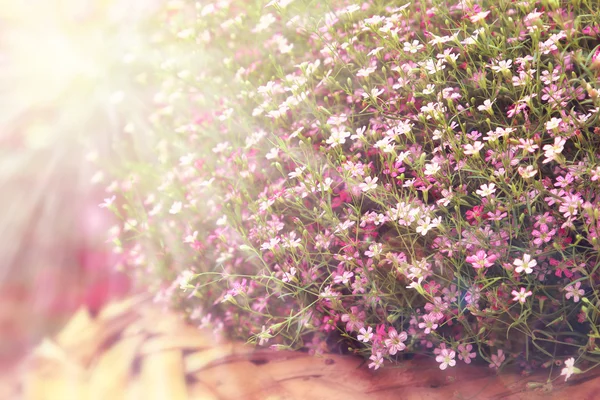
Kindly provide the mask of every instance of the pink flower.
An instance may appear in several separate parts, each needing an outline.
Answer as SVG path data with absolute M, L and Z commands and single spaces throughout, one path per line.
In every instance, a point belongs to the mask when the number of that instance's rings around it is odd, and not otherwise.
M 525 303 L 527 298 L 528 297 L 532 295 L 532 291 L 527 291 L 525 290 L 527 289 L 522 287 L 518 293 L 515 289 L 510 293 L 514 296 L 513 301 L 517 301 L 521 303 Z
M 519 175 L 525 179 L 530 178 L 536 175 L 538 171 L 531 165 L 529 165 L 525 167 L 521 166 L 518 167 L 518 171 Z
M 480 217 L 481 219 L 484 215 L 483 214 L 484 207 L 482 206 L 475 206 L 471 209 L 473 210 L 468 210 L 465 215 L 468 222 L 469 221 L 471 224 L 475 224 Z
M 265 344 L 269 341 L 269 339 L 273 337 L 270 333 L 270 328 L 267 329 L 263 324 L 262 328 L 262 332 L 256 335 L 259 340 L 259 345 L 261 346 Z
M 343 274 L 339 275 L 339 274 L 335 276 L 334 281 L 335 283 L 340 284 L 346 285 L 349 283 L 350 277 L 351 279 L 354 275 L 354 273 L 349 271 L 344 271 Z
M 381 352 L 377 352 L 376 354 L 371 355 L 370 359 L 372 362 L 367 366 L 372 369 L 376 370 L 382 366 L 383 362 L 383 357 Z
M 533 243 L 539 246 L 545 243 L 549 242 L 556 233 L 556 229 L 552 229 L 550 232 L 547 225 L 541 225 L 538 230 L 532 230 L 532 236 L 536 237 L 533 241 Z
M 595 181 L 600 179 L 600 165 L 593 170 L 591 172 L 591 181 Z
M 389 338 L 384 341 L 390 355 L 395 355 L 398 351 L 402 351 L 407 347 L 404 343 L 407 339 L 407 333 L 403 331 L 403 332 L 399 333 L 393 328 L 391 328 L 388 334 Z
M 341 318 L 342 322 L 346 322 L 346 328 L 347 332 L 358 331 L 365 326 L 363 322 L 367 314 L 363 311 L 359 311 L 358 307 L 352 305 L 351 310 L 351 314 L 343 314 Z
M 436 318 L 428 314 L 422 317 L 423 321 L 417 325 L 420 329 L 424 329 L 424 333 L 427 334 L 431 333 L 431 331 L 437 329 L 438 326 Z
M 461 344 L 461 345 L 458 346 L 458 358 L 463 361 L 467 364 L 470 364 L 472 358 L 476 358 L 476 353 L 471 351 L 473 347 L 470 343 L 465 346 Z
M 491 358 L 492 362 L 489 365 L 490 368 L 498 369 L 502 364 L 505 360 L 505 355 L 504 355 L 502 350 L 498 350 L 497 355 L 492 355 Z
M 473 267 L 477 269 L 485 267 L 487 268 L 493 265 L 497 257 L 493 255 L 488 256 L 488 254 L 483 250 L 478 250 L 475 255 L 472 255 L 466 258 L 467 262 L 472 264 Z
M 469 17 L 470 21 L 473 23 L 475 23 L 485 19 L 490 13 L 491 11 L 487 10 L 489 11 L 481 11 L 477 13 L 470 16 Z
M 435 297 L 434 299 L 434 303 L 427 303 L 424 307 L 426 311 L 428 311 L 431 316 L 437 320 L 441 320 L 444 316 L 443 311 L 444 311 L 448 308 L 448 304 L 444 303 L 443 300 L 439 297 Z
M 365 255 L 370 258 L 377 257 L 381 254 L 383 248 L 381 243 L 374 243 L 369 246 L 369 250 L 365 251 Z

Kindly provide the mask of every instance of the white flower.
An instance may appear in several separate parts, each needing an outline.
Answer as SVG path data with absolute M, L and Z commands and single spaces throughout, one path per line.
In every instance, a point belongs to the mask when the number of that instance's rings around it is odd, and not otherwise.
M 261 346 L 268 342 L 273 336 L 270 333 L 270 329 L 266 329 L 264 325 L 262 327 L 262 332 L 256 335 L 259 340 L 259 345 Z
M 566 367 L 561 370 L 561 375 L 565 375 L 565 381 L 567 381 L 569 377 L 573 374 L 577 374 L 582 373 L 580 369 L 576 367 L 574 367 L 575 359 L 572 357 L 564 361 L 565 366 Z
M 486 99 L 483 104 L 477 107 L 479 111 L 484 111 L 486 112 L 491 111 L 493 103 L 488 99 Z
M 260 17 L 259 23 L 256 26 L 252 31 L 254 33 L 261 32 L 269 28 L 269 26 L 276 22 L 276 19 L 274 15 L 270 13 L 267 14 Z
M 439 172 L 441 168 L 439 164 L 435 162 L 430 163 L 432 164 L 426 164 L 424 174 L 427 176 L 434 175 L 438 172 Z
M 527 167 L 518 166 L 518 171 L 519 175 L 525 179 L 530 178 L 536 175 L 537 171 L 532 165 L 528 165 Z
M 278 158 L 279 150 L 277 147 L 273 147 L 275 148 L 271 148 L 271 149 L 265 156 L 265 158 L 269 160 Z
M 278 238 L 271 238 L 268 242 L 264 242 L 259 249 L 268 251 L 269 250 L 273 250 L 277 246 L 280 241 L 280 239 Z
M 470 155 L 479 154 L 479 152 L 484 146 L 482 142 L 480 141 L 475 141 L 472 146 L 471 144 L 466 144 L 464 147 L 464 154 L 466 155 Z
M 552 120 L 546 122 L 545 124 L 545 128 L 549 131 L 551 131 L 559 127 L 559 126 L 562 121 L 562 119 L 556 118 L 554 117 L 550 119 Z
M 366 67 L 368 68 L 359 69 L 357 72 L 356 76 L 359 77 L 366 77 L 375 72 L 376 68 L 377 67 Z
M 497 73 L 509 73 L 512 65 L 512 60 L 502 60 L 495 64 L 495 65 L 491 66 L 492 70 Z
M 379 95 L 380 95 L 385 92 L 384 91 L 383 89 L 378 89 L 376 87 L 372 88 L 370 92 L 366 92 L 362 93 L 362 96 L 366 99 L 370 98 L 368 97 L 374 97 L 372 98 L 377 99 Z
M 374 49 L 369 52 L 368 55 L 369 56 L 377 55 L 380 51 L 384 49 L 384 47 L 378 47 Z
M 482 11 L 470 16 L 469 18 L 472 23 L 475 23 L 485 19 L 489 14 L 490 12 L 489 10 L 487 11 Z
M 116 196 L 114 195 L 109 198 L 105 198 L 103 203 L 99 204 L 99 207 L 102 208 L 109 208 L 114 202 L 116 198 Z
M 359 187 L 363 192 L 367 192 L 370 190 L 374 189 L 378 186 L 376 183 L 378 180 L 377 176 L 373 178 L 369 176 L 365 178 L 364 182 L 359 185 Z
M 371 340 L 374 334 L 373 335 L 372 327 L 368 327 L 366 331 L 364 327 L 360 329 L 359 334 L 357 337 L 358 340 L 367 343 Z
M 185 291 L 185 290 L 189 288 L 190 284 L 190 281 L 195 278 L 195 274 L 191 271 L 189 270 L 186 270 L 182 271 L 177 280 L 180 286 L 180 289 Z
M 441 217 L 438 217 L 433 220 L 428 216 L 424 218 L 426 219 L 421 219 L 417 221 L 417 225 L 416 232 L 419 233 L 424 236 L 426 235 L 428 231 L 438 226 L 441 222 Z
M 406 42 L 404 43 L 403 50 L 406 52 L 413 53 L 413 54 L 418 52 L 418 51 L 424 47 L 418 40 L 413 40 L 412 43 Z
M 566 143 L 566 138 L 556 137 L 555 138 L 554 144 L 550 145 L 544 145 L 543 149 L 545 153 L 544 155 L 546 158 L 542 163 L 544 164 L 554 160 L 557 155 L 561 154 L 564 148 L 564 144 Z
M 345 271 L 342 275 L 339 275 L 335 276 L 334 281 L 335 283 L 340 284 L 346 285 L 348 284 L 350 279 L 354 276 L 354 273 L 349 271 Z
M 441 363 L 439 367 L 441 370 L 445 370 L 448 366 L 452 366 L 451 367 L 456 365 L 456 361 L 454 360 L 455 356 L 455 351 L 449 349 L 443 348 L 440 352 L 436 359 L 437 362 Z
M 524 253 L 522 261 L 521 259 L 515 259 L 513 263 L 518 268 L 515 268 L 515 272 L 520 273 L 521 274 L 524 270 L 526 274 L 531 274 L 533 271 L 533 267 L 537 266 L 537 261 L 531 259 L 531 255 L 527 254 L 525 254 Z
M 305 165 L 301 167 L 297 167 L 293 172 L 288 173 L 288 177 L 291 179 L 296 178 L 301 176 L 302 174 L 306 169 Z
M 423 90 L 423 94 L 428 95 L 434 93 L 435 89 L 435 86 L 432 84 L 427 84 L 426 88 L 424 89 Z
M 179 213 L 182 209 L 182 202 L 177 201 L 173 203 L 169 211 L 169 213 L 174 215 Z
M 480 186 L 480 189 L 476 190 L 476 194 L 480 195 L 482 197 L 486 197 L 491 195 L 495 193 L 496 191 L 495 186 L 496 185 L 492 183 L 488 185 L 484 184 Z

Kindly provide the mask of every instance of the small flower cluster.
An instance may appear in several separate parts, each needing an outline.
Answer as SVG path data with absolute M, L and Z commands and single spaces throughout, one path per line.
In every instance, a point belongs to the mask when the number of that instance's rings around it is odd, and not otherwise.
M 149 279 L 158 300 L 179 306 L 200 326 L 263 345 L 322 353 L 333 342 L 344 343 L 344 350 L 364 355 L 373 370 L 408 353 L 433 354 L 441 370 L 478 359 L 496 370 L 511 362 L 530 368 L 547 365 L 547 361 L 587 351 L 584 363 L 597 358 L 597 348 L 590 340 L 600 322 L 600 127 L 600 51 L 600 12 L 592 0 L 574 2 L 513 0 L 387 2 L 311 2 L 274 0 L 255 8 L 246 2 L 228 0 L 192 6 L 172 1 L 160 16 L 161 34 L 149 35 L 158 58 L 155 74 L 138 77 L 156 91 L 151 115 L 127 120 L 123 154 L 142 148 L 150 151 L 122 164 L 103 204 L 123 219 L 110 236 L 126 270 Z M 571 358 L 562 373 L 568 378 L 575 370 Z M 136 142 L 135 129 L 143 131 L 143 140 Z

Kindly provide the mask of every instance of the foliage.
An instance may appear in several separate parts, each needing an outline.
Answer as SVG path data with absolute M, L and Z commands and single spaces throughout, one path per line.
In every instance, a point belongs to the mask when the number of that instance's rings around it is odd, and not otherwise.
M 192 5 L 171 1 L 160 16 L 162 28 L 152 44 L 157 60 L 149 85 L 160 85 L 148 123 L 131 115 L 126 130 L 140 132 L 119 145 L 128 158 L 114 172 L 119 178 L 107 188 L 119 199 L 108 204 L 124 222 L 112 231 L 116 250 L 123 254 L 123 266 L 158 290 L 157 298 L 182 308 L 194 322 L 263 345 L 322 351 L 348 351 L 363 355 L 375 369 L 409 353 L 434 354 L 442 370 L 461 361 L 485 361 L 494 369 L 513 363 L 525 369 L 558 365 L 571 356 L 589 369 L 598 364 L 599 315 L 600 149 L 599 107 L 600 13 L 591 0 L 565 1 L 373 1 L 367 3 L 275 0 L 269 3 L 229 1 Z M 134 158 L 129 154 L 142 145 L 149 151 Z

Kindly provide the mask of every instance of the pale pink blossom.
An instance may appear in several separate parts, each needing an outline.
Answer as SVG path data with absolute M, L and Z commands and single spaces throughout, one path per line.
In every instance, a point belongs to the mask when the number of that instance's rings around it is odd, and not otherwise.
M 394 328 L 391 328 L 388 334 L 389 338 L 384 341 L 390 355 L 395 355 L 398 351 L 402 351 L 407 347 L 404 343 L 408 337 L 406 332 L 402 332 L 398 333 Z
M 492 361 L 489 365 L 490 368 L 498 369 L 502 364 L 505 360 L 505 355 L 503 354 L 503 350 L 498 350 L 497 355 L 491 355 L 491 361 Z
M 376 183 L 378 180 L 377 176 L 373 178 L 369 176 L 367 176 L 364 180 L 364 182 L 360 184 L 359 183 L 359 187 L 363 192 L 367 192 L 374 189 L 378 186 Z
M 476 141 L 472 144 L 467 144 L 463 146 L 465 156 L 466 155 L 472 155 L 479 154 L 480 149 L 483 149 L 484 145 L 481 141 Z
M 452 366 L 451 367 L 456 365 L 455 356 L 455 351 L 450 349 L 444 348 L 440 350 L 439 354 L 436 358 L 436 361 L 440 363 L 439 367 L 441 370 L 445 370 L 448 366 Z
M 357 339 L 362 342 L 367 343 L 372 340 L 373 336 L 374 336 L 373 332 L 372 327 L 369 326 L 366 330 L 364 327 L 360 329 L 358 336 L 357 334 Z
M 381 352 L 377 352 L 376 354 L 371 355 L 369 359 L 372 361 L 368 366 L 370 368 L 376 370 L 380 368 L 383 364 L 383 356 Z
M 480 189 L 476 190 L 476 194 L 480 195 L 481 197 L 485 197 L 490 196 L 496 192 L 495 184 L 493 183 L 488 184 L 484 184 L 480 186 Z
M 524 254 L 522 259 L 515 259 L 513 263 L 516 267 L 514 272 L 520 273 L 524 272 L 527 274 L 531 274 L 533 271 L 533 267 L 537 266 L 537 261 L 532 259 L 531 260 L 531 255 L 527 254 Z
M 515 289 L 510 293 L 514 296 L 513 301 L 517 301 L 524 304 L 526 301 L 527 297 L 531 296 L 532 295 L 532 291 L 527 291 L 525 287 L 524 289 L 523 286 L 518 293 Z
M 566 299 L 570 299 L 572 296 L 574 302 L 579 302 L 580 298 L 581 295 L 582 297 L 585 293 L 584 289 L 580 289 L 581 283 L 582 282 L 576 282 L 574 285 L 572 284 L 569 285 L 564 289 L 566 293 L 565 295 Z
M 476 352 L 471 352 L 472 348 L 474 347 L 470 344 L 465 345 L 467 346 L 460 344 L 457 349 L 458 351 L 458 358 L 463 361 L 467 364 L 470 364 L 472 358 L 476 358 Z

